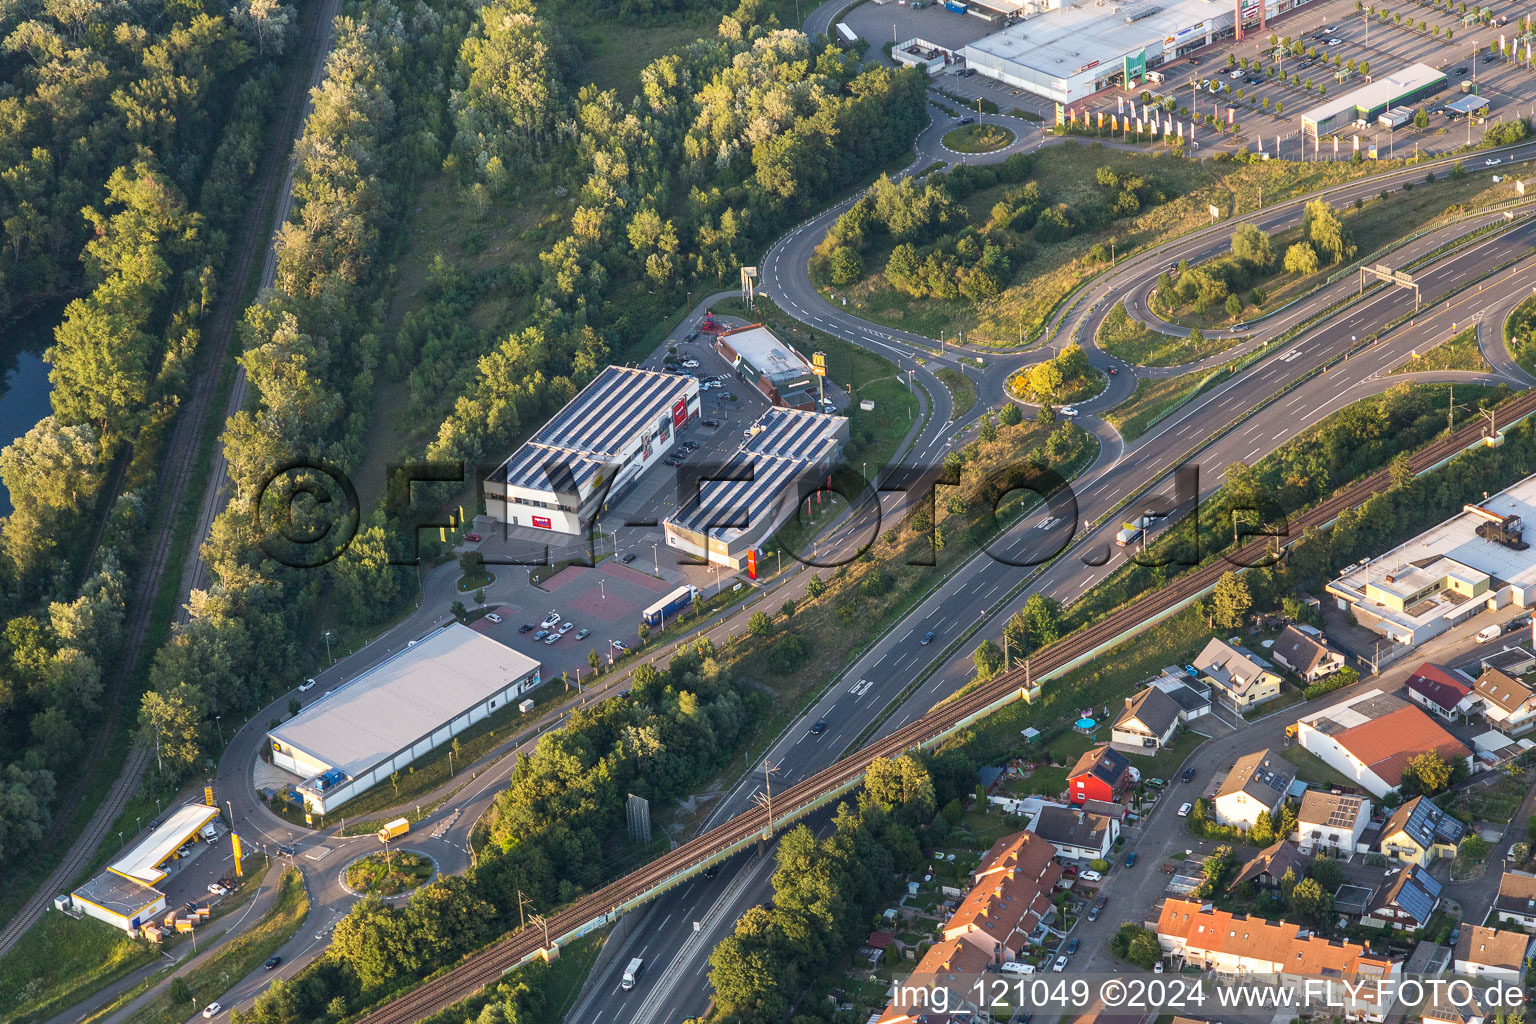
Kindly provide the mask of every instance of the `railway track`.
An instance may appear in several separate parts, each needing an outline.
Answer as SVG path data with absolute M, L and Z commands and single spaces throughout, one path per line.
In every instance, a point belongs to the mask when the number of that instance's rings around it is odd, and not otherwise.
M 828 793 L 844 790 L 857 782 L 870 762 L 939 740 L 973 717 L 1017 697 L 1025 680 L 1025 670 L 1018 669 L 1002 674 L 780 793 L 776 798 L 776 825 L 798 818 Z M 566 935 L 700 866 L 713 856 L 764 831 L 767 811 L 756 807 L 690 841 L 648 865 L 580 899 L 548 920 L 549 935 Z M 363 1017 L 364 1024 L 404 1024 L 421 1020 L 469 997 L 541 949 L 543 931 L 529 926 L 472 955 L 445 974 L 406 993 Z M 1030 660 L 1029 673 L 1037 680 L 1068 665 L 1106 643 L 1134 633 L 1139 625 L 1207 590 L 1232 566 L 1225 559 L 1189 572 L 1151 594 L 1127 604 L 1097 622 L 1039 651 Z M 1390 486 L 1389 470 L 1382 470 L 1316 505 L 1289 524 L 1291 538 L 1331 522 L 1342 512 Z M 1476 423 L 1419 450 L 1410 459 L 1416 472 L 1434 466 L 1479 441 L 1484 428 Z M 1510 399 L 1499 407 L 1500 419 L 1509 424 L 1536 411 L 1536 391 Z M 1243 545 L 1233 556 L 1235 564 L 1254 564 L 1266 551 L 1271 541 L 1267 538 Z
M 160 526 L 139 577 L 130 608 L 126 640 L 111 689 L 102 700 L 109 707 L 136 673 L 158 591 L 174 545 L 176 520 L 197 465 L 198 445 L 234 337 L 252 267 L 271 248 L 263 227 L 272 211 L 270 202 L 254 203 L 243 225 L 241 251 L 204 335 L 214 340 L 192 381 L 193 389 L 180 411 L 161 470 Z M 153 753 L 148 745 L 136 741 L 108 793 L 60 863 L 0 933 L 0 954 L 9 949 L 46 909 L 54 895 L 64 890 L 86 866 L 111 826 L 138 789 Z M 272 197 L 288 170 L 294 132 L 280 137 L 281 152 L 272 152 L 250 196 Z M 305 42 L 307 62 L 322 65 L 338 0 L 330 0 L 316 17 Z M 285 95 L 278 125 L 294 125 L 309 100 L 303 77 L 295 76 Z M 112 730 L 124 726 L 110 715 L 93 749 L 95 753 L 80 773 L 86 777 L 111 742 Z

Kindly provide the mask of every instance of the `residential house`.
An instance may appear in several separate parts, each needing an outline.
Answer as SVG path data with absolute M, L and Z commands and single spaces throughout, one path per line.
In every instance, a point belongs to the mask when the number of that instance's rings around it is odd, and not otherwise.
M 1536 692 L 1520 681 L 1498 669 L 1487 669 L 1474 682 L 1474 693 L 1483 700 L 1483 715 L 1503 733 L 1517 735 L 1530 731 L 1536 725 Z
M 878 1019 L 878 1024 L 944 1024 L 972 1019 L 992 1019 L 976 1001 L 979 993 L 976 984 L 992 959 L 974 944 L 960 939 L 947 939 L 932 946 L 918 963 L 907 984 L 897 987 L 897 1001 L 890 1004 Z M 929 1007 L 944 1007 L 941 1013 Z M 935 994 L 941 989 L 946 990 L 943 996 Z
M 1383 828 L 1380 841 L 1381 854 L 1402 863 L 1426 866 L 1435 859 L 1454 856 L 1465 833 L 1464 824 L 1421 795 L 1406 802 L 1396 809 Z
M 1309 851 L 1324 852 L 1337 856 L 1348 856 L 1356 851 L 1371 817 L 1371 802 L 1359 796 L 1308 790 L 1302 797 L 1297 815 L 1296 835 L 1300 844 Z
M 1285 628 L 1276 639 L 1270 649 L 1270 654 L 1278 664 L 1299 676 L 1304 682 L 1311 683 L 1339 671 L 1345 666 L 1345 655 L 1328 644 L 1325 637 L 1313 628 L 1290 625 Z
M 1220 824 L 1237 826 L 1246 829 L 1253 826 L 1261 812 L 1269 812 L 1273 819 L 1295 777 L 1295 766 L 1266 748 L 1246 755 L 1238 759 L 1218 790 L 1214 802 L 1214 817 Z
M 1080 804 L 1089 799 L 1113 802 L 1121 799 L 1133 781 L 1133 771 L 1125 755 L 1107 745 L 1099 745 L 1084 753 L 1068 774 L 1068 791 L 1071 802 Z
M 1536 875 L 1515 871 L 1505 871 L 1501 878 L 1497 894 L 1494 901 L 1493 910 L 1499 923 L 1513 923 L 1521 927 L 1536 929 Z
M 1218 696 L 1240 710 L 1252 707 L 1278 696 L 1281 689 L 1281 678 L 1266 661 L 1244 648 L 1213 638 L 1194 660 L 1193 666 Z
M 1285 838 L 1263 849 L 1243 866 L 1229 886 L 1229 891 L 1249 881 L 1262 888 L 1277 888 L 1288 870 L 1293 872 L 1293 878 L 1298 880 L 1304 876 L 1308 858 L 1302 854 L 1296 844 Z
M 1377 893 L 1369 912 L 1361 923 L 1373 925 L 1385 925 L 1397 930 L 1423 928 L 1440 903 L 1442 884 L 1418 864 L 1410 864 L 1403 867 L 1387 885 Z
M 1119 834 L 1119 824 L 1115 819 L 1056 804 L 1044 805 L 1029 825 L 1035 834 L 1055 847 L 1058 857 L 1073 860 L 1087 860 L 1106 858 L 1113 843 Z
M 1453 970 L 1458 974 L 1518 984 L 1536 939 L 1521 932 L 1500 930 L 1479 925 L 1464 925 L 1453 953 Z
M 1474 710 L 1478 700 L 1473 693 L 1472 685 L 1457 672 L 1430 662 L 1424 662 L 1409 676 L 1405 683 L 1409 698 L 1438 716 L 1447 720 L 1464 718 Z
M 1518 645 L 1507 646 L 1497 652 L 1483 656 L 1478 660 L 1482 669 L 1498 669 L 1511 676 L 1518 677 L 1536 668 L 1536 655 L 1529 647 Z
M 1488 1017 L 1477 998 L 1467 999 L 1463 997 L 1452 999 L 1448 993 L 1436 987 L 1427 992 L 1420 1009 L 1421 1024 L 1486 1024 Z
M 1154 755 L 1169 743 L 1181 720 L 1181 706 L 1164 691 L 1156 687 L 1148 686 L 1133 697 L 1126 698 L 1124 708 L 1112 727 L 1112 742 L 1116 748 L 1133 754 Z
M 1280 984 L 1295 985 L 1304 978 L 1352 980 L 1356 976 L 1370 976 L 1394 983 L 1401 975 L 1401 964 L 1355 943 L 1326 940 L 1295 924 L 1267 921 L 1215 909 L 1200 902 L 1171 898 L 1163 902 L 1157 924 L 1158 941 L 1165 952 L 1189 964 L 1229 976 L 1253 974 L 1275 975 Z M 1348 1019 L 1383 1022 L 1391 1001 L 1376 1002 L 1377 988 L 1368 985 L 1354 996 L 1340 988 L 1327 994 Z
M 1170 670 L 1165 669 L 1164 674 L 1151 681 L 1150 685 L 1161 690 L 1177 703 L 1180 709 L 1180 721 L 1186 724 L 1211 713 L 1211 700 L 1210 687 L 1191 677 L 1179 670 L 1177 676 L 1168 675 Z
M 982 949 L 995 963 L 1016 960 L 1031 938 L 1041 936 L 1056 911 L 1050 897 L 1062 875 L 1062 866 L 1055 860 L 1056 848 L 1035 834 L 1022 832 L 997 840 L 973 874 L 973 885 L 943 928 L 944 939 L 963 939 Z
M 1396 696 L 1374 689 L 1304 717 L 1295 724 L 1300 745 L 1360 787 L 1380 798 L 1401 784 L 1403 770 L 1412 759 L 1428 751 L 1437 751 L 1448 763 L 1467 762 L 1471 751 L 1421 710 Z

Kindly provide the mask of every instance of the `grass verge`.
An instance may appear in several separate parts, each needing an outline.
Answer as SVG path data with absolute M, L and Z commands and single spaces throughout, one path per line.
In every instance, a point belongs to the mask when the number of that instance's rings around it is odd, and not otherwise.
M 974 407 L 977 399 L 975 385 L 964 372 L 948 367 L 940 367 L 933 372 L 950 392 L 952 403 L 951 420 L 959 420 Z
M 1536 376 L 1536 296 L 1523 301 L 1510 313 L 1503 327 L 1503 335 L 1507 350 L 1518 365 L 1528 373 Z
M 158 959 L 160 953 L 146 941 L 130 939 L 121 930 L 91 918 L 79 920 L 49 910 L 0 960 L 0 1021 L 11 1024 L 42 1020 L 70 1007 L 93 992 Z
M 1242 341 L 1241 337 L 1207 337 L 1200 335 L 1181 337 L 1161 333 L 1130 317 L 1121 301 L 1107 314 L 1096 335 L 1097 344 L 1104 351 L 1131 364 L 1154 367 L 1175 366 L 1198 361 L 1226 350 Z
M 1492 369 L 1482 354 L 1478 342 L 1478 327 L 1475 325 L 1460 332 L 1422 353 L 1415 353 L 1402 363 L 1390 370 L 1388 374 L 1397 374 L 1438 370 L 1486 372 Z
M 1158 378 L 1141 378 L 1132 397 L 1105 416 L 1121 433 L 1126 440 L 1134 439 L 1149 430 L 1157 421 L 1199 390 L 1210 377 L 1219 370 L 1198 370 L 1177 376 Z

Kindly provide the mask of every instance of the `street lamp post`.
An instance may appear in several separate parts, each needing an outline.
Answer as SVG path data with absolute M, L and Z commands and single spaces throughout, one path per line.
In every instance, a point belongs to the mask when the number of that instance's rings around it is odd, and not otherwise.
M 659 576 L 659 565 L 658 542 L 653 542 L 653 563 L 655 571 Z
M 327 649 L 327 658 L 329 664 L 335 664 L 331 652 L 330 640 L 332 635 L 331 631 L 327 630 L 324 634 L 324 638 Z
M 224 741 L 222 735 L 221 716 L 216 715 L 215 718 L 217 728 L 220 739 L 220 746 L 224 746 Z

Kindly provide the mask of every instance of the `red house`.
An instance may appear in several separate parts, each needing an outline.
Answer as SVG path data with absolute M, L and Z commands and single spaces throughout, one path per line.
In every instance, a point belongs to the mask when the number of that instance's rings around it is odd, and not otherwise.
M 1126 756 L 1106 745 L 1101 745 L 1084 753 L 1068 775 L 1068 791 L 1071 802 L 1081 804 L 1088 800 L 1118 802 L 1131 784 L 1131 767 Z

